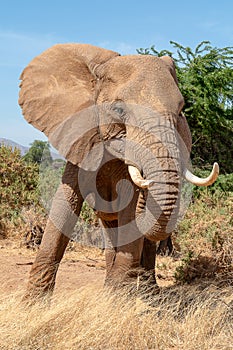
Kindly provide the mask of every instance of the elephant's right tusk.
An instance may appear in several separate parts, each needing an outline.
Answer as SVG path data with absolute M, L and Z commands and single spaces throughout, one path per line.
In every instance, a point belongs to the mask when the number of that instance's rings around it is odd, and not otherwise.
M 148 188 L 152 186 L 155 182 L 154 180 L 147 180 L 143 178 L 139 170 L 134 166 L 128 166 L 128 170 L 131 178 L 135 185 L 136 185 L 141 188 Z
M 183 175 L 186 180 L 195 185 L 200 186 L 208 186 L 213 184 L 216 180 L 218 176 L 219 172 L 219 167 L 218 163 L 215 162 L 211 173 L 208 177 L 204 178 L 200 178 L 193 174 L 187 169 L 184 170 Z

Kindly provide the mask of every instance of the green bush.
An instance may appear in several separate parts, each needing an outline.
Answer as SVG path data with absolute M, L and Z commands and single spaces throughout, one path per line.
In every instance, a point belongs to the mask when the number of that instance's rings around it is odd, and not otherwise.
M 17 149 L 13 149 L 8 146 L 0 146 L 0 196 L 1 200 L 0 207 L 0 225 L 3 236 L 4 234 L 4 230 L 7 230 L 7 226 L 9 223 L 16 224 L 21 212 L 23 208 L 28 208 L 32 206 L 37 207 L 39 206 L 39 195 L 37 190 L 38 178 L 39 174 L 38 169 L 38 165 L 34 164 L 27 164 L 21 157 L 20 151 Z
M 38 182 L 38 189 L 40 197 L 40 202 L 43 207 L 44 207 L 48 213 L 51 207 L 53 198 L 59 185 L 61 182 L 62 176 L 64 169 L 64 167 L 59 167 L 57 168 L 52 165 L 44 167 L 43 163 L 40 167 Z
M 48 142 L 39 140 L 35 140 L 31 145 L 31 146 L 25 156 L 23 157 L 26 162 L 31 163 L 43 164 L 43 166 L 47 166 L 51 165 L 53 161 L 52 158 L 50 151 L 50 146 Z
M 210 186 L 206 187 L 197 187 L 195 186 L 193 190 L 193 196 L 196 198 L 200 198 L 201 195 L 204 194 L 208 196 L 212 196 L 216 198 L 222 197 L 223 196 L 227 196 L 231 193 L 233 193 L 233 173 L 229 173 L 231 174 L 220 174 L 214 184 Z M 196 175 L 202 177 L 206 177 L 209 175 L 210 171 L 199 169 L 195 169 L 194 171 Z
M 177 75 L 180 89 L 185 101 L 184 111 L 192 134 L 193 144 L 191 156 L 193 164 L 203 166 L 207 163 L 211 164 L 215 161 L 219 162 L 223 173 L 232 173 L 233 144 L 233 60 L 233 47 L 227 47 L 221 48 L 213 47 L 209 41 L 202 41 L 194 50 L 189 47 L 185 47 L 171 40 L 172 52 L 168 50 L 157 51 L 154 46 L 144 49 L 137 50 L 139 54 L 149 54 L 157 56 L 167 55 L 172 56 L 176 64 Z

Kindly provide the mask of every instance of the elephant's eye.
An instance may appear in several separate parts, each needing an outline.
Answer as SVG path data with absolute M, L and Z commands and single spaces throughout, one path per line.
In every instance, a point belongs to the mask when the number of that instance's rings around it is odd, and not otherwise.
M 124 115 L 124 109 L 122 107 L 116 106 L 113 108 L 114 112 L 115 112 L 121 116 Z
M 112 105 L 111 107 L 114 113 L 121 117 L 123 117 L 126 113 L 126 109 L 124 105 L 124 102 L 122 101 L 115 101 Z

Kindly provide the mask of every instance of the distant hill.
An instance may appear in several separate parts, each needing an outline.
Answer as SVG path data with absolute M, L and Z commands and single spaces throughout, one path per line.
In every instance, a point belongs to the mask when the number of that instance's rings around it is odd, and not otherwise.
M 20 151 L 22 156 L 26 154 L 28 152 L 29 148 L 30 147 L 23 146 L 11 140 L 4 138 L 0 138 L 0 145 L 2 145 L 11 146 L 13 149 L 18 148 Z
M 0 138 L 0 146 L 2 145 L 11 146 L 13 149 L 18 148 L 20 151 L 22 156 L 23 156 L 28 152 L 29 148 L 29 147 L 24 146 L 17 143 L 11 140 L 4 138 Z M 53 160 L 58 159 L 64 159 L 63 157 L 58 154 L 51 152 L 51 157 L 52 155 Z

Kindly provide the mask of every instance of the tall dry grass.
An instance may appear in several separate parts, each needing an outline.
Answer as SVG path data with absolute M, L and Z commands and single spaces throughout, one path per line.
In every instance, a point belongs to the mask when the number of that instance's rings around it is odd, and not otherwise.
M 28 307 L 21 303 L 21 295 L 17 294 L 7 295 L 2 295 L 0 303 L 0 350 L 22 350 L 51 349 L 55 350 L 74 349 L 84 350 L 91 349 L 95 350 L 102 349 L 138 350 L 155 349 L 217 350 L 222 349 L 228 350 L 233 348 L 232 342 L 233 332 L 232 326 L 233 320 L 233 299 L 231 286 L 221 288 L 211 283 L 191 287 L 185 286 L 165 288 L 148 303 L 140 299 L 123 293 L 117 295 L 106 290 L 87 287 L 69 294 L 63 293 L 54 297 L 50 305 L 38 304 Z

